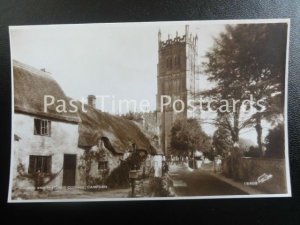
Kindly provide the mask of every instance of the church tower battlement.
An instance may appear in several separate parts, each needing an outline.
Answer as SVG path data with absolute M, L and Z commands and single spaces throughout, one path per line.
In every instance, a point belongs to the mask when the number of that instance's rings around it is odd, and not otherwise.
M 187 119 L 195 116 L 194 113 L 187 110 L 187 103 L 189 99 L 194 99 L 199 87 L 199 82 L 197 70 L 198 53 L 197 48 L 198 40 L 198 36 L 189 32 L 189 26 L 185 25 L 185 34 L 179 37 L 176 31 L 176 36 L 172 39 L 168 34 L 168 40 L 162 41 L 161 37 L 161 30 L 158 31 L 158 53 L 157 76 L 157 85 L 156 108 L 158 115 L 158 122 L 160 133 L 160 141 L 161 147 L 166 156 L 168 153 L 168 149 L 170 141 L 170 133 L 172 126 L 176 119 Z M 170 96 L 172 103 L 162 109 L 161 106 L 161 96 L 163 95 Z M 180 109 L 180 105 L 177 105 L 176 100 L 180 100 L 185 103 L 185 107 L 183 111 L 179 113 L 174 111 L 173 104 L 174 100 L 177 109 Z

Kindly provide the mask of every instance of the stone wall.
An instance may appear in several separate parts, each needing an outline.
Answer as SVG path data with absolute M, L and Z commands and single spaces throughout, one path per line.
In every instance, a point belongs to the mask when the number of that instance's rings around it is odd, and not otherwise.
M 253 187 L 265 193 L 280 194 L 287 193 L 286 171 L 285 168 L 285 159 L 276 159 L 260 158 L 242 157 L 235 162 L 237 166 L 231 167 L 237 169 L 237 180 L 241 181 L 246 185 Z M 228 159 L 223 161 L 223 173 L 228 176 L 230 176 L 230 172 L 229 170 L 230 164 Z

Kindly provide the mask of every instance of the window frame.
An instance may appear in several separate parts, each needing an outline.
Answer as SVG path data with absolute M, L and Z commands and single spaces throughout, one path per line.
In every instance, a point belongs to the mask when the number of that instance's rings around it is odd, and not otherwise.
M 51 174 L 52 166 L 52 156 L 50 155 L 29 155 L 29 160 L 28 173 L 30 174 L 36 174 L 39 169 L 41 173 L 50 174 Z
M 108 166 L 108 161 L 98 161 L 98 170 L 101 171 L 107 171 L 109 169 Z M 101 164 L 104 163 L 102 166 L 105 165 L 105 168 L 101 167 Z
M 45 136 L 46 136 L 50 137 L 51 135 L 51 120 L 36 118 L 34 118 L 34 135 Z

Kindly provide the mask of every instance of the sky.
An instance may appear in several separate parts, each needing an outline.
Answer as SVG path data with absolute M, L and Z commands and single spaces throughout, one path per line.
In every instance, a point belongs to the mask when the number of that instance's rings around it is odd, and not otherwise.
M 11 38 L 12 58 L 37 68 L 45 68 L 60 85 L 68 96 L 77 99 L 81 99 L 89 94 L 100 95 L 110 95 L 115 97 L 116 101 L 119 99 L 135 99 L 138 101 L 145 99 L 149 100 L 151 104 L 151 110 L 155 110 L 156 106 L 156 83 L 158 56 L 158 30 L 161 29 L 163 40 L 167 39 L 169 33 L 173 38 L 178 30 L 178 35 L 184 35 L 185 23 L 120 23 L 118 24 L 96 24 L 57 26 L 31 26 L 26 28 L 14 29 L 11 32 Z M 217 35 L 223 29 L 223 25 L 195 25 L 190 27 L 191 32 L 197 33 L 199 39 L 198 50 L 200 58 L 204 55 L 206 51 L 213 43 L 212 37 Z M 105 104 L 104 111 L 112 112 L 112 108 L 109 104 Z M 203 78 L 202 86 L 207 88 L 207 84 Z M 96 106 L 100 107 L 101 103 L 99 99 Z
M 103 110 L 112 113 L 125 113 L 125 111 L 112 111 L 112 103 L 122 99 L 133 99 L 140 103 L 144 98 L 150 102 L 150 110 L 155 110 L 156 106 L 158 50 L 158 31 L 161 30 L 162 40 L 166 40 L 169 34 L 171 38 L 175 36 L 177 30 L 179 37 L 184 34 L 186 24 L 190 24 L 189 31 L 198 35 L 198 45 L 199 63 L 204 60 L 204 55 L 213 45 L 215 37 L 224 30 L 224 24 L 191 22 L 157 22 L 155 23 L 132 23 L 98 24 L 58 25 L 14 27 L 10 29 L 11 54 L 14 59 L 39 69 L 44 68 L 59 84 L 68 97 L 80 100 L 91 94 L 96 95 L 109 95 L 111 100 L 105 101 Z M 207 81 L 205 75 L 201 75 L 200 91 L 214 86 Z M 215 128 L 210 125 L 204 125 L 204 130 L 211 136 Z M 252 130 L 245 132 L 246 137 L 255 141 L 256 135 Z M 96 107 L 101 108 L 101 102 L 98 98 Z

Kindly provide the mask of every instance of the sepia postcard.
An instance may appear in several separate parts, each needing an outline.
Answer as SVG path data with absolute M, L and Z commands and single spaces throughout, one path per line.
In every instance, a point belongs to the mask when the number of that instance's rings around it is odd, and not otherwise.
M 122 201 L 127 200 L 155 200 L 233 198 L 291 197 L 287 125 L 287 90 L 289 35 L 290 19 L 255 20 L 240 20 L 153 22 L 15 26 L 9 26 L 11 57 L 12 97 L 12 128 L 10 181 L 8 202 Z

